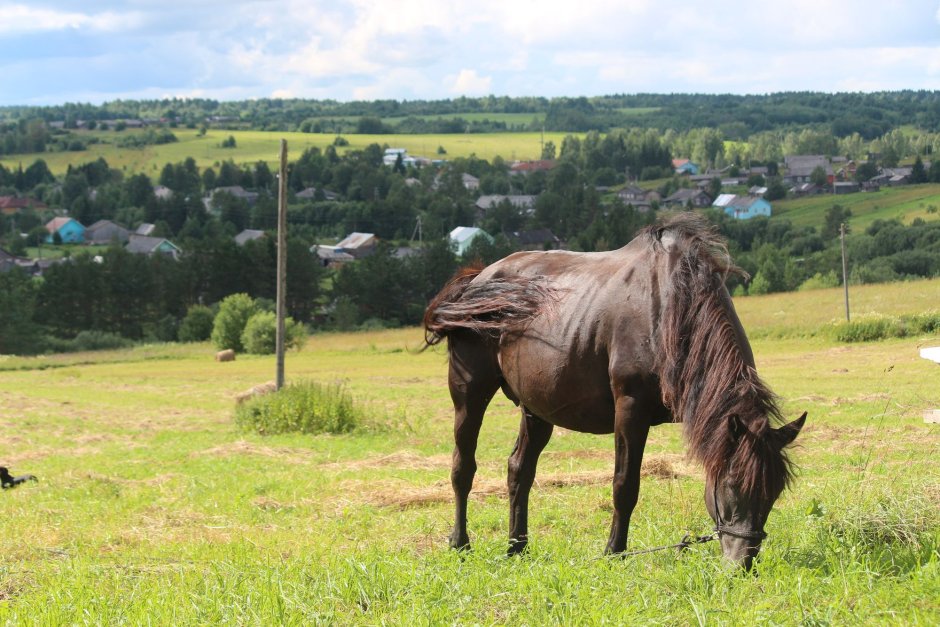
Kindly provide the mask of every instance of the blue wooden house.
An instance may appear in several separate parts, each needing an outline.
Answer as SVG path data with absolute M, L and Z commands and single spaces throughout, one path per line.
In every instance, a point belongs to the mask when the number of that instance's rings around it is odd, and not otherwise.
M 693 176 L 698 175 L 700 171 L 700 167 L 689 159 L 673 159 L 672 163 L 675 173 L 681 175 L 685 174 Z
M 45 226 L 46 229 L 49 233 L 46 238 L 46 243 L 53 243 L 57 232 L 62 243 L 84 243 L 85 239 L 85 227 L 75 219 L 67 217 L 58 217 L 49 221 Z
M 742 220 L 760 216 L 765 216 L 769 217 L 771 214 L 771 206 L 769 202 L 763 198 L 755 196 L 740 196 L 732 194 L 722 194 L 714 201 L 713 206 L 720 208 L 728 215 L 733 218 Z

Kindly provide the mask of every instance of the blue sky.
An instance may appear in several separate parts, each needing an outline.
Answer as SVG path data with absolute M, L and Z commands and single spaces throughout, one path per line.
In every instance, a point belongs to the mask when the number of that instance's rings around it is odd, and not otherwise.
M 940 88 L 940 0 L 788 0 L 779 2 L 626 0 L 607 2 L 592 0 L 208 0 L 0 0 L 0 105 L 106 101 L 124 98 L 205 97 L 226 100 L 268 97 L 329 98 L 344 101 L 362 99 L 440 99 L 463 95 L 572 96 L 646 92 L 759 93 L 800 90 L 857 91 Z

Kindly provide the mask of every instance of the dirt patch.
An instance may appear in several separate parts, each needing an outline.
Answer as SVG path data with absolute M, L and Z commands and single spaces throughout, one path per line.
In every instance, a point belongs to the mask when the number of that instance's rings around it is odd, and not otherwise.
M 191 453 L 190 457 L 212 456 L 227 457 L 246 455 L 258 456 L 277 459 L 288 463 L 303 464 L 310 463 L 310 453 L 302 449 L 283 447 L 269 447 L 241 440 Z
M 453 493 L 449 480 L 440 480 L 429 486 L 416 486 L 399 482 L 375 482 L 366 487 L 361 484 L 347 490 L 348 494 L 359 494 L 365 502 L 375 506 L 405 509 L 453 501 Z M 596 470 L 571 473 L 556 473 L 537 476 L 534 487 L 538 489 L 548 489 L 611 484 L 613 477 L 611 470 Z M 640 476 L 662 479 L 671 479 L 692 475 L 691 468 L 680 456 L 652 456 L 644 462 Z M 505 480 L 477 478 L 470 496 L 477 500 L 492 496 L 508 499 L 508 492 Z
M 451 455 L 443 455 L 424 456 L 412 451 L 400 451 L 386 455 L 347 462 L 331 462 L 322 466 L 326 469 L 338 469 L 349 470 L 383 468 L 392 468 L 402 470 L 438 470 L 449 469 L 451 464 Z

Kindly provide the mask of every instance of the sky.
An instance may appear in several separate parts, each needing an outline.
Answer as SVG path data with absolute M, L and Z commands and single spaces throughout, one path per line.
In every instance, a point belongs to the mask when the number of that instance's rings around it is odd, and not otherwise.
M 198 97 L 228 100 L 275 97 L 350 100 L 446 99 L 461 96 L 589 96 L 620 93 L 713 93 L 760 94 L 783 91 L 863 92 L 906 89 L 940 89 L 940 0 L 789 0 L 783 1 L 533 0 L 0 0 L 0 105 L 36 105 L 175 97 Z

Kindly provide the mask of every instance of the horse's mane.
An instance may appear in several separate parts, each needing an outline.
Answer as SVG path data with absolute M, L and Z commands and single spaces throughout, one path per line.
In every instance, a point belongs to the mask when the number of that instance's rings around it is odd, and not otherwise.
M 659 372 L 663 400 L 677 422 L 682 422 L 690 453 L 701 462 L 712 481 L 727 474 L 739 481 L 743 492 L 753 497 L 775 498 L 792 479 L 791 463 L 777 442 L 770 420 L 782 417 L 776 397 L 758 376 L 745 338 L 724 287 L 724 281 L 729 274 L 747 275 L 732 263 L 725 243 L 715 228 L 704 219 L 690 212 L 683 212 L 643 230 L 648 242 L 654 250 L 673 256 L 674 263 L 659 331 L 658 343 L 660 352 Z

